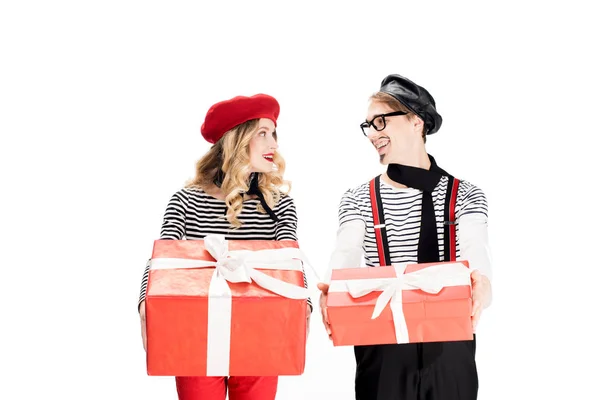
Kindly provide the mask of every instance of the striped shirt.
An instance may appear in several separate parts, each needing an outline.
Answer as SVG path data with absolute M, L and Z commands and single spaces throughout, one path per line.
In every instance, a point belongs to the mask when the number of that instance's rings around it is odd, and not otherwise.
M 238 217 L 243 225 L 235 230 L 225 218 L 226 208 L 225 201 L 214 198 L 198 188 L 183 188 L 176 192 L 169 201 L 165 212 L 161 232 L 160 239 L 183 240 L 183 239 L 200 240 L 209 234 L 223 234 L 227 240 L 292 240 L 296 241 L 297 217 L 294 201 L 290 196 L 283 195 L 273 209 L 279 221 L 275 222 L 268 214 L 260 213 L 256 208 L 261 202 L 257 199 L 244 200 L 242 210 Z M 148 281 L 149 263 L 144 272 L 138 305 L 145 299 Z M 306 276 L 304 273 L 304 284 L 307 288 Z M 312 304 L 309 298 L 308 303 L 312 309 Z
M 417 258 L 421 216 L 422 196 L 422 191 L 414 188 L 397 188 L 385 183 L 381 178 L 380 183 L 380 191 L 384 210 L 386 229 L 392 263 L 417 263 Z M 380 265 L 376 243 L 369 190 L 369 181 L 353 189 L 348 190 L 342 197 L 339 207 L 339 220 L 340 226 L 358 220 L 364 222 L 364 236 L 362 248 L 366 265 L 371 267 Z M 457 231 L 456 240 L 456 258 L 460 259 L 460 219 L 467 215 L 478 215 L 485 225 L 487 222 L 487 202 L 486 197 L 482 190 L 469 182 L 461 180 L 458 190 L 456 206 Z M 445 200 L 448 177 L 443 176 L 436 186 L 432 194 L 437 225 L 438 241 L 440 260 L 444 260 L 444 214 Z

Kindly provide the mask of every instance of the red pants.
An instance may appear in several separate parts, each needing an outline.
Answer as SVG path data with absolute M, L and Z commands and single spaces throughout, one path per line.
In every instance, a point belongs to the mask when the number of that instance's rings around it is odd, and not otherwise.
M 225 400 L 227 390 L 229 393 L 229 400 L 274 400 L 277 388 L 278 377 L 273 377 L 176 377 L 176 384 L 179 400 Z

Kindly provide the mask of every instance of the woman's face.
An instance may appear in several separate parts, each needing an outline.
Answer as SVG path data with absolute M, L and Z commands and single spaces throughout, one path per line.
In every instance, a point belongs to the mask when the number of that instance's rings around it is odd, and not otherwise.
M 277 135 L 275 129 L 275 125 L 273 121 L 267 118 L 261 118 L 257 129 L 249 143 L 249 151 L 251 172 L 260 172 L 265 173 L 272 172 L 274 168 L 273 158 L 274 154 L 278 147 L 277 140 Z

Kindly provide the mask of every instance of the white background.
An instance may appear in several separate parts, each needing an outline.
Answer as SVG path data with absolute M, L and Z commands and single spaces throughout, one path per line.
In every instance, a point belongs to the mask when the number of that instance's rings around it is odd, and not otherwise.
M 382 172 L 375 151 L 360 132 L 368 98 L 387 74 L 399 73 L 426 87 L 434 96 L 444 120 L 441 130 L 428 139 L 427 148 L 442 168 L 481 187 L 488 196 L 490 237 L 494 260 L 494 304 L 484 313 L 477 335 L 481 399 L 529 399 L 533 395 L 599 399 L 598 388 L 598 297 L 592 293 L 598 282 L 597 146 L 598 126 L 598 18 L 584 2 L 404 2 L 280 2 L 265 3 L 118 1 L 5 1 L 0 7 L 0 112 L 2 195 L 0 302 L 0 399 L 176 399 L 173 378 L 147 377 L 136 305 L 143 269 L 159 230 L 169 197 L 193 176 L 195 161 L 209 148 L 198 132 L 207 108 L 214 102 L 242 94 L 268 93 L 280 100 L 279 138 L 299 216 L 299 242 L 321 274 L 325 271 L 337 230 L 337 206 L 343 192 Z M 315 312 L 308 344 L 306 374 L 281 378 L 278 399 L 352 399 L 354 366 L 351 348 L 333 348 Z

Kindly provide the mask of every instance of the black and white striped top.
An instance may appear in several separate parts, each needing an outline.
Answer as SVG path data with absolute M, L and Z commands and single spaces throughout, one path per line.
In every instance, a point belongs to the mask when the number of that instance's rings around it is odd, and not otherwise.
M 275 222 L 268 214 L 259 213 L 256 206 L 261 203 L 257 198 L 244 201 L 242 210 L 238 217 L 243 225 L 235 230 L 225 218 L 226 206 L 225 201 L 216 199 L 198 188 L 183 188 L 175 193 L 170 199 L 165 212 L 161 232 L 160 239 L 183 240 L 183 239 L 196 240 L 202 239 L 209 234 L 223 234 L 227 240 L 292 240 L 296 241 L 297 217 L 294 201 L 290 196 L 283 195 L 273 209 L 279 221 Z M 145 299 L 148 281 L 149 267 L 147 264 L 143 277 L 138 305 Z M 304 283 L 307 288 L 306 276 L 304 273 Z M 311 299 L 308 299 L 308 303 L 312 309 Z
M 416 263 L 420 228 L 422 199 L 422 191 L 414 188 L 396 188 L 386 183 L 381 178 L 380 183 L 380 190 L 383 206 L 391 259 L 392 263 Z M 365 225 L 363 248 L 365 259 L 365 264 L 370 267 L 379 265 L 369 191 L 369 182 L 345 192 L 339 204 L 339 225 L 355 220 L 362 220 Z M 458 190 L 456 206 L 456 218 L 459 222 L 462 216 L 469 214 L 479 213 L 487 219 L 487 202 L 486 197 L 482 190 L 469 182 L 461 180 Z M 436 217 L 440 260 L 444 260 L 444 212 L 445 200 L 448 177 L 443 176 L 433 191 L 432 196 Z M 456 245 L 456 257 L 460 258 L 459 232 L 460 228 L 460 222 L 457 226 Z

